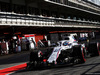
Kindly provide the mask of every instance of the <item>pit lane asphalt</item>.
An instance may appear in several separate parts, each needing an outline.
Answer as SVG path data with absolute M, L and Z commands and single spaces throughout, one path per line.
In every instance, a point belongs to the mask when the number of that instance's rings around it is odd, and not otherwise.
M 31 52 L 27 51 L 22 51 L 24 52 L 10 54 L 8 55 L 4 55 L 0 56 L 0 70 L 11 67 L 25 63 L 29 61 L 29 53 Z
M 65 65 L 58 67 L 47 69 L 35 70 L 27 71 L 26 69 L 19 71 L 16 72 L 10 75 L 100 75 L 100 56 L 96 56 L 96 57 L 87 58 L 87 59 L 86 63 L 73 65 L 74 66 L 70 65 Z

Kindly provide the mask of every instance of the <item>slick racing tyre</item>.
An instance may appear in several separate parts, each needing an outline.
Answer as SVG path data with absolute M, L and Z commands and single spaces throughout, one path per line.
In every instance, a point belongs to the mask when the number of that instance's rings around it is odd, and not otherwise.
M 30 62 L 37 61 L 43 60 L 42 59 L 42 55 L 43 55 L 42 51 L 33 51 L 35 52 L 31 52 L 30 55 Z
M 94 42 L 96 43 L 90 43 L 88 47 L 88 50 L 92 57 L 93 56 L 99 56 L 100 54 L 100 43 L 98 42 Z
M 99 56 L 100 54 L 100 43 L 98 41 L 97 43 L 97 56 Z
M 86 62 L 86 55 L 85 50 L 82 46 L 81 50 L 81 54 L 80 59 L 81 57 L 81 62 L 84 63 Z
M 31 62 L 30 66 L 31 65 L 34 67 L 39 67 L 37 66 L 41 65 L 41 61 L 43 60 L 43 53 L 40 51 L 33 51 L 35 52 L 31 52 L 30 55 L 30 64 Z
M 79 59 L 78 63 L 85 63 L 86 62 L 85 53 L 86 55 L 85 50 L 81 45 L 78 45 L 73 47 L 73 52 L 74 58 Z
M 27 63 L 26 71 L 27 70 L 32 70 L 33 68 L 33 64 L 31 63 Z

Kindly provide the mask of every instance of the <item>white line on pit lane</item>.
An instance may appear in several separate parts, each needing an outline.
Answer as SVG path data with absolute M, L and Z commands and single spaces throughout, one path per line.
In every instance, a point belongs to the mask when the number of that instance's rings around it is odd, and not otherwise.
M 100 73 L 87 73 L 84 75 L 100 75 Z
M 14 74 L 16 72 L 11 72 L 13 73 L 5 74 L 7 75 Z

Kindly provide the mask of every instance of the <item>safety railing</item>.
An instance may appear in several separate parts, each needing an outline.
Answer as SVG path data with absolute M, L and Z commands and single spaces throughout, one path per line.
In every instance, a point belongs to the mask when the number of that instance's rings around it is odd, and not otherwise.
M 62 27 L 75 26 L 75 25 L 80 26 L 87 26 L 85 27 L 90 26 L 94 26 L 95 27 L 100 26 L 100 22 L 85 21 L 81 20 L 67 19 L 61 18 L 47 17 L 42 16 L 30 15 L 21 15 L 23 14 L 19 15 L 21 14 L 7 13 L 0 13 L 0 25 L 4 25 L 17 26 L 50 26 L 55 27 L 59 26 Z
M 98 13 L 100 14 L 100 11 L 99 10 L 97 11 L 91 8 L 80 5 L 75 3 L 69 2 L 68 1 L 68 5 L 71 6 L 79 8 L 85 10 L 93 12 Z
M 44 18 L 37 16 L 25 15 L 13 14 L 9 14 L 5 13 L 7 14 L 0 13 L 0 25 L 15 25 L 24 26 L 22 25 L 26 26 L 33 25 L 31 26 L 37 25 L 41 25 L 39 26 L 44 25 L 51 25 L 55 22 L 53 20 Z
M 59 2 L 56 0 L 45 0 L 45 1 L 53 3 L 56 3 L 61 5 L 61 4 L 65 6 L 68 6 L 80 9 L 90 12 L 97 14 L 100 14 L 100 11 L 99 10 L 95 10 L 93 6 L 93 8 L 89 8 L 92 6 L 89 7 L 81 5 L 78 4 L 70 1 L 64 1 L 63 3 Z

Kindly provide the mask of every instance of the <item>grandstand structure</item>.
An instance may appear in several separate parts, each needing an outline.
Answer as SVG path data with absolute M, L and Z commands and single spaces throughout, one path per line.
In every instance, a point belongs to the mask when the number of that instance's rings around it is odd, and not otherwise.
M 71 32 L 77 31 L 81 31 L 85 32 L 85 31 L 89 32 L 94 31 L 99 31 L 100 29 L 100 6 L 98 4 L 94 3 L 89 0 L 0 0 L 0 34 L 19 33 L 17 32 L 26 33 L 48 33 L 54 31 L 73 31 Z

